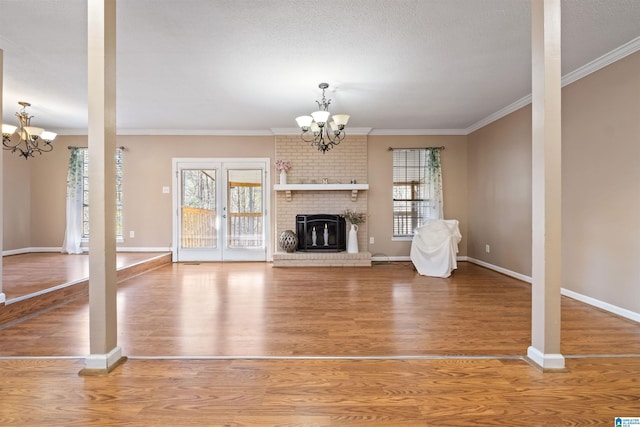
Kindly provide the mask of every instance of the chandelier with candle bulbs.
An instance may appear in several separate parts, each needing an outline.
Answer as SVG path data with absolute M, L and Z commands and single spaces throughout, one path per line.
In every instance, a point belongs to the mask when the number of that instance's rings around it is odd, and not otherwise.
M 328 110 L 328 108 L 331 103 L 331 99 L 327 100 L 325 96 L 325 90 L 329 87 L 329 83 L 320 83 L 318 88 L 322 89 L 322 99 L 317 102 L 319 110 L 314 112 L 310 115 L 297 117 L 296 121 L 302 132 L 301 135 L 302 140 L 309 143 L 323 153 L 337 145 L 345 138 L 346 134 L 344 130 L 350 117 L 348 114 L 336 114 L 332 116 Z M 332 120 L 329 121 L 330 115 Z
M 57 134 L 31 125 L 32 116 L 25 110 L 32 105 L 28 102 L 20 101 L 18 104 L 22 106 L 21 111 L 14 113 L 18 118 L 18 126 L 6 124 L 2 124 L 3 149 L 15 152 L 26 159 L 33 157 L 36 153 L 41 154 L 44 152 L 50 152 L 53 148 L 52 141 L 56 138 Z M 17 138 L 12 136 L 17 133 Z

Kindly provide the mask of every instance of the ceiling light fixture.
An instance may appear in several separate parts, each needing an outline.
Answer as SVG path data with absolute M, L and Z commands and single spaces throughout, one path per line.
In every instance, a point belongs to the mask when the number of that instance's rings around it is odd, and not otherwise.
M 19 104 L 23 107 L 20 111 L 15 113 L 18 118 L 19 127 L 6 124 L 2 124 L 3 149 L 13 152 L 17 152 L 26 159 L 33 157 L 35 153 L 41 154 L 44 152 L 50 152 L 53 148 L 52 142 L 58 134 L 37 127 L 31 126 L 30 123 L 32 116 L 30 116 L 26 110 L 31 104 L 20 100 Z M 12 141 L 12 137 L 15 132 L 19 135 L 17 142 Z
M 325 90 L 329 87 L 329 83 L 320 83 L 318 88 L 322 89 L 322 101 L 316 101 L 320 110 L 314 112 L 309 116 L 300 116 L 295 119 L 302 131 L 301 135 L 302 141 L 309 142 L 324 154 L 327 151 L 340 143 L 346 135 L 344 129 L 350 117 L 348 114 L 337 114 L 332 116 L 332 121 L 328 122 L 330 115 L 328 108 L 332 99 L 327 100 L 325 97 Z

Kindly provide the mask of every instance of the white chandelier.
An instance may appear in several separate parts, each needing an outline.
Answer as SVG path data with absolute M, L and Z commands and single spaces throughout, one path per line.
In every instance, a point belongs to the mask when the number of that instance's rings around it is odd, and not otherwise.
M 310 115 L 297 117 L 296 122 L 302 131 L 301 136 L 302 140 L 306 142 L 310 142 L 312 146 L 316 146 L 323 154 L 334 146 L 339 144 L 343 140 L 346 135 L 344 129 L 350 117 L 348 114 L 337 114 L 332 116 L 332 120 L 327 125 L 330 115 L 328 108 L 332 99 L 327 100 L 325 97 L 325 90 L 329 87 L 329 83 L 320 83 L 318 88 L 322 89 L 322 101 L 316 101 L 320 110 L 314 112 Z
M 52 142 L 58 134 L 50 132 L 38 127 L 31 126 L 30 122 L 33 117 L 28 114 L 26 110 L 31 104 L 20 100 L 19 104 L 23 108 L 14 114 L 18 117 L 18 127 L 6 124 L 2 124 L 3 145 L 3 149 L 13 152 L 17 152 L 26 159 L 33 157 L 35 153 L 51 152 L 53 148 Z M 18 138 L 11 138 L 17 132 Z

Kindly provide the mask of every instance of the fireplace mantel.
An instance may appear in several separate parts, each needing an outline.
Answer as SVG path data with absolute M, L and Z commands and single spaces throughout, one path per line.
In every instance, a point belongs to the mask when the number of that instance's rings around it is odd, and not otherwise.
M 274 184 L 274 191 L 285 191 L 287 201 L 291 201 L 293 191 L 351 191 L 352 195 L 352 202 L 357 201 L 358 191 L 362 190 L 365 191 L 369 189 L 369 184 Z

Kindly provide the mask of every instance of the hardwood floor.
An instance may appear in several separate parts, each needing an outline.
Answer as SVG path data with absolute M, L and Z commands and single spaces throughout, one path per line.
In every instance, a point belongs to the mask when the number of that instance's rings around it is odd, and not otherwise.
M 640 416 L 640 325 L 567 298 L 562 299 L 562 351 L 567 359 L 567 373 L 543 373 L 523 360 L 530 341 L 530 285 L 463 261 L 451 279 L 419 277 L 406 262 L 362 268 L 273 268 L 267 263 L 198 263 L 170 264 L 119 284 L 119 344 L 130 359 L 107 376 L 78 376 L 88 349 L 88 300 L 84 298 L 0 329 L 0 425 L 141 425 L 204 425 L 213 426 L 278 425 L 323 426 L 348 425 L 403 426 L 510 425 L 529 426 L 612 425 L 615 416 Z
M 2 273 L 3 283 L 3 292 L 8 300 L 48 289 L 55 286 L 87 278 L 89 274 L 89 263 L 88 254 L 69 255 L 58 253 L 28 253 L 3 257 Z M 158 256 L 158 253 L 138 252 L 119 252 L 116 256 L 117 269 L 130 265 Z

